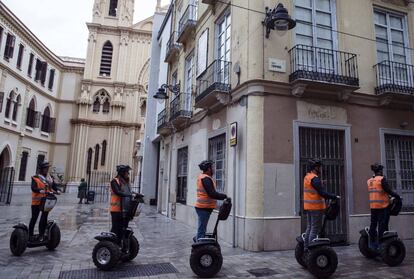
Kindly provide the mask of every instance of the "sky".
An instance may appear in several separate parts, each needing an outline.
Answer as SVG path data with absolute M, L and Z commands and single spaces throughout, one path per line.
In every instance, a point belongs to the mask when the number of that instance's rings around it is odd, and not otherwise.
M 67 56 L 85 58 L 86 54 L 88 31 L 85 23 L 92 21 L 92 11 L 94 0 L 0 0 L 50 49 L 56 54 L 60 56 Z M 135 0 L 135 4 L 134 23 L 154 15 L 157 0 Z M 168 4 L 170 0 L 162 0 L 162 5 Z

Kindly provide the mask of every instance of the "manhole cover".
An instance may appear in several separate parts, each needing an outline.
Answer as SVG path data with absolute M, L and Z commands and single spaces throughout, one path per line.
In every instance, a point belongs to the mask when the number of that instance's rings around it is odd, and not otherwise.
M 271 276 L 279 273 L 277 271 L 267 268 L 261 268 L 257 269 L 247 270 L 249 273 L 257 277 Z
M 88 269 L 78 270 L 62 271 L 59 276 L 59 279 L 100 279 L 121 278 L 125 278 L 145 276 L 152 276 L 157 275 L 174 273 L 178 273 L 178 270 L 170 263 L 159 263 L 157 264 L 138 265 L 130 266 L 120 266 L 118 270 L 109 271 L 105 272 L 97 269 Z

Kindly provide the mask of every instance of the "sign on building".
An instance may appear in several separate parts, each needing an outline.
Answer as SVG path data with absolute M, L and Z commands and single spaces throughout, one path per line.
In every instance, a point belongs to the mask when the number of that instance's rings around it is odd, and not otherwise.
M 230 146 L 232 146 L 232 147 L 237 145 L 237 122 L 234 122 L 230 124 Z

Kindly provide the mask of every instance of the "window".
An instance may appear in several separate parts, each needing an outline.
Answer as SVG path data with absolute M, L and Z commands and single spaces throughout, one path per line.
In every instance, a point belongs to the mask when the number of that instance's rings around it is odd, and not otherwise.
M 50 69 L 49 74 L 49 76 L 48 89 L 52 90 L 53 88 L 54 83 L 55 71 L 54 69 Z
M 30 53 L 29 63 L 28 68 L 28 72 L 27 72 L 29 77 L 33 76 L 32 75 L 32 73 L 34 58 L 34 54 L 32 53 Z
M 13 113 L 12 116 L 12 120 L 15 121 L 17 120 L 18 109 L 20 105 L 21 101 L 21 97 L 22 96 L 18 95 L 14 103 Z
M 109 7 L 109 16 L 113 16 L 115 17 L 117 16 L 117 12 L 118 0 L 110 0 Z
M 21 69 L 22 59 L 23 57 L 24 47 L 21 43 L 19 46 L 19 48 L 17 62 L 17 68 L 20 69 Z
M 44 111 L 42 116 L 41 131 L 47 133 L 51 132 L 52 117 L 51 119 L 50 115 L 50 111 L 49 107 L 46 107 Z
M 188 165 L 188 147 L 184 147 L 184 148 L 179 149 L 177 155 L 177 197 L 176 195 L 177 202 L 185 204 L 186 203 L 187 191 L 187 187 Z
M 209 139 L 209 159 L 216 163 L 214 165 L 215 167 L 214 178 L 216 182 L 217 191 L 224 193 L 225 189 L 225 178 L 226 156 L 226 138 L 225 133 L 216 137 Z
M 110 97 L 108 93 L 104 90 L 101 90 L 96 94 L 94 98 L 94 102 L 92 107 L 93 112 L 98 113 L 100 110 L 102 104 L 102 112 L 105 113 L 109 113 L 110 109 Z
M 87 158 L 87 168 L 86 170 L 87 174 L 90 174 L 91 172 L 92 158 L 93 152 L 92 148 L 90 148 L 88 149 Z
M 98 143 L 95 147 L 95 151 L 94 166 L 94 170 L 97 170 L 98 169 L 99 159 L 100 147 Z
M 2 112 L 3 104 L 4 96 L 4 92 L 0 92 L 0 112 Z
M 8 33 L 7 36 L 5 49 L 4 54 L 4 58 L 7 62 L 10 58 L 13 58 L 15 42 L 15 36 L 11 35 L 13 34 Z
M 103 104 L 103 113 L 109 113 L 110 107 L 110 103 L 108 98 L 106 98 Z
M 414 211 L 414 201 L 413 197 L 414 191 L 414 137 L 394 135 L 385 135 L 386 175 L 388 181 L 390 185 L 396 192 L 400 194 L 403 199 L 403 211 Z
M 36 166 L 36 174 L 40 173 L 39 172 L 39 167 L 41 163 L 45 161 L 45 155 L 43 154 L 38 154 Z
M 40 77 L 41 85 L 44 86 L 46 78 L 47 72 L 47 64 L 46 62 L 42 62 L 42 65 Z
M 3 35 L 3 29 L 4 31 L 3 27 L 0 26 L 0 46 L 1 46 Z
M 5 118 L 10 118 L 10 115 L 11 107 L 14 97 L 14 92 L 12 92 L 14 91 L 10 92 L 9 97 L 6 101 L 5 116 Z
M 39 126 L 40 115 L 35 109 L 35 103 L 34 99 L 32 99 L 29 104 L 29 107 L 27 108 L 26 125 L 27 126 L 34 128 L 38 128 Z
M 219 63 L 217 66 L 218 82 L 229 84 L 230 78 L 229 74 L 230 70 L 225 67 L 229 67 L 227 62 L 231 62 L 231 18 L 230 13 L 226 13 L 218 23 L 217 30 L 217 56 Z
M 21 157 L 20 167 L 19 172 L 19 181 L 25 181 L 26 173 L 27 164 L 28 158 L 29 153 L 27 151 L 23 151 Z
M 100 110 L 100 104 L 101 106 L 100 102 L 99 97 L 96 97 L 96 98 L 93 104 L 93 112 L 99 112 Z
M 192 84 L 193 79 L 194 59 L 194 54 L 192 53 L 186 58 L 185 65 L 185 79 L 184 98 L 182 101 L 183 106 L 184 107 L 180 108 L 186 111 L 192 111 L 192 101 L 191 103 L 192 97 L 192 88 L 193 82 Z
M 35 72 L 35 81 L 41 80 L 40 79 L 42 67 L 42 61 L 40 59 L 36 59 Z
M 197 75 L 199 75 L 204 72 L 204 71 L 207 67 L 208 63 L 208 37 L 209 31 L 210 30 L 206 29 L 199 38 L 197 48 Z
M 106 157 L 106 153 L 107 143 L 105 139 L 102 143 L 102 149 L 101 162 L 101 166 L 104 166 L 105 165 Z
M 111 72 L 111 66 L 113 50 L 113 46 L 112 46 L 111 42 L 107 41 L 104 45 L 102 51 L 101 62 L 100 69 L 100 73 L 98 73 L 102 76 L 110 76 Z

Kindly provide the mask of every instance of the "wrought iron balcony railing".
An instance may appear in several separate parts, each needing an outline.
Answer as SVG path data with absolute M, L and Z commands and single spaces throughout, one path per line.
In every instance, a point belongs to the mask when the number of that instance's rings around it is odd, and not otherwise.
M 166 45 L 166 55 L 165 60 L 167 63 L 174 54 L 179 52 L 181 45 L 181 44 L 176 42 L 177 40 L 177 32 L 172 32 L 172 33 Z
M 374 66 L 374 68 L 376 73 L 377 85 L 375 89 L 376 94 L 378 95 L 386 93 L 390 93 L 403 94 L 414 95 L 414 65 L 405 64 L 386 60 L 379 63 Z
M 228 93 L 231 89 L 231 63 L 223 60 L 216 60 L 207 67 L 207 68 L 197 79 L 197 91 L 196 102 L 197 102 L 206 96 L 211 92 L 216 91 Z
M 164 127 L 168 122 L 168 119 L 167 110 L 165 109 L 161 111 L 158 115 L 158 123 L 157 127 L 160 128 Z
M 329 49 L 303 45 L 297 45 L 290 50 L 289 49 L 291 68 L 291 73 L 289 77 L 290 82 L 300 79 L 304 79 L 316 81 L 354 86 L 359 86 L 357 55 L 355 54 Z
M 186 30 L 188 27 L 195 26 L 197 22 L 197 11 L 198 7 L 196 5 L 192 5 L 190 4 L 185 11 L 181 17 L 179 21 L 178 34 L 178 38 L 180 38 Z
M 170 105 L 170 119 L 173 120 L 179 117 L 191 118 L 192 116 L 192 97 L 191 92 L 189 93 L 182 93 L 176 96 L 172 101 Z

